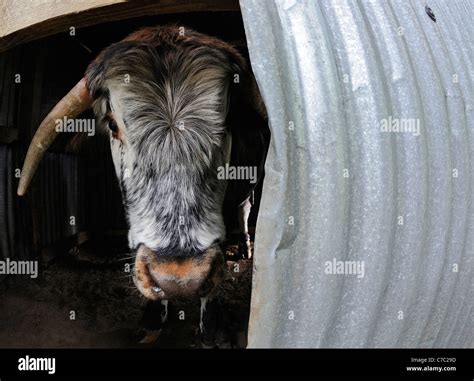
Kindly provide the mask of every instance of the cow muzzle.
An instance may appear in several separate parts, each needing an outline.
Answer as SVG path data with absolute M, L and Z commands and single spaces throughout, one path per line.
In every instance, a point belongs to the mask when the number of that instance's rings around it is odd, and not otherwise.
M 221 249 L 219 245 L 214 245 L 209 248 L 202 254 L 198 256 L 184 257 L 161 258 L 154 252 L 142 244 L 137 251 L 133 276 L 133 280 L 137 288 L 146 298 L 151 300 L 182 299 L 187 299 L 206 296 L 213 292 L 224 277 L 224 257 Z

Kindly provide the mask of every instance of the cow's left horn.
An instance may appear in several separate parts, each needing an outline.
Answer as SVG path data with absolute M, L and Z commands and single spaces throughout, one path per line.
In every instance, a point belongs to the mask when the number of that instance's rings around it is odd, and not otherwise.
M 66 118 L 74 118 L 91 106 L 92 102 L 84 77 L 73 87 L 65 97 L 61 99 L 41 123 L 30 144 L 22 170 L 17 193 L 20 197 L 25 194 L 32 179 L 43 156 L 46 151 L 56 139 L 59 133 L 56 130 L 56 120 Z

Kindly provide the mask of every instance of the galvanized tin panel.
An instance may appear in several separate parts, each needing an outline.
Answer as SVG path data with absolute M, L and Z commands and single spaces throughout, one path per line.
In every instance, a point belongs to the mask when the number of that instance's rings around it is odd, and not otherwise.
M 81 189 L 77 181 L 78 173 L 78 162 L 79 158 L 71 155 L 52 153 L 47 153 L 44 158 L 39 168 L 38 175 L 39 194 L 41 207 L 40 222 L 41 220 L 40 231 L 41 246 L 47 246 L 62 238 L 75 234 L 79 231 L 82 221 L 82 210 L 88 206 L 79 204 L 79 196 Z
M 295 0 L 281 1 L 240 0 L 253 69 L 269 113 L 272 141 L 266 165 L 266 176 L 257 230 L 254 281 L 249 337 L 249 347 L 473 347 L 474 265 L 473 152 L 474 12 L 472 3 L 463 0 L 401 1 L 310 1 Z M 326 273 L 332 261 L 355 261 L 364 266 L 364 276 Z M 406 123 L 407 132 L 395 132 L 393 123 Z M 383 129 L 386 123 L 393 131 Z

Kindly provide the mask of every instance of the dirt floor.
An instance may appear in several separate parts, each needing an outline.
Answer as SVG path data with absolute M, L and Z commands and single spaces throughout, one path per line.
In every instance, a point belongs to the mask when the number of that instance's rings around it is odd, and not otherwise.
M 16 348 L 106 348 L 141 347 L 176 348 L 200 348 L 201 344 L 197 328 L 199 324 L 199 301 L 169 305 L 168 320 L 158 340 L 151 344 L 139 344 L 143 334 L 143 312 L 146 302 L 134 287 L 129 276 L 123 271 L 128 259 L 120 258 L 109 259 L 87 254 L 83 251 L 71 250 L 68 254 L 40 265 L 41 271 L 37 279 L 31 279 L 27 276 L 11 276 L 0 283 L 0 348 Z M 246 341 L 250 299 L 252 266 L 251 260 L 227 260 L 228 271 L 226 279 L 221 287 L 219 302 L 223 309 L 224 319 L 229 335 L 229 346 L 234 347 L 245 347 Z M 231 258 L 236 258 L 237 246 L 228 247 L 227 255 Z

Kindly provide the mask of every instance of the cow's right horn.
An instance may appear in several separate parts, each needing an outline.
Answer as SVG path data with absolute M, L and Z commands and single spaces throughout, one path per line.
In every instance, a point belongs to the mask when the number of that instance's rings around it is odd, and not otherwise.
M 20 197 L 25 194 L 40 162 L 44 154 L 60 133 L 56 131 L 56 120 L 66 118 L 75 118 L 92 105 L 92 101 L 86 83 L 85 78 L 82 78 L 69 92 L 65 97 L 61 99 L 41 123 L 30 144 L 22 170 L 17 193 Z

